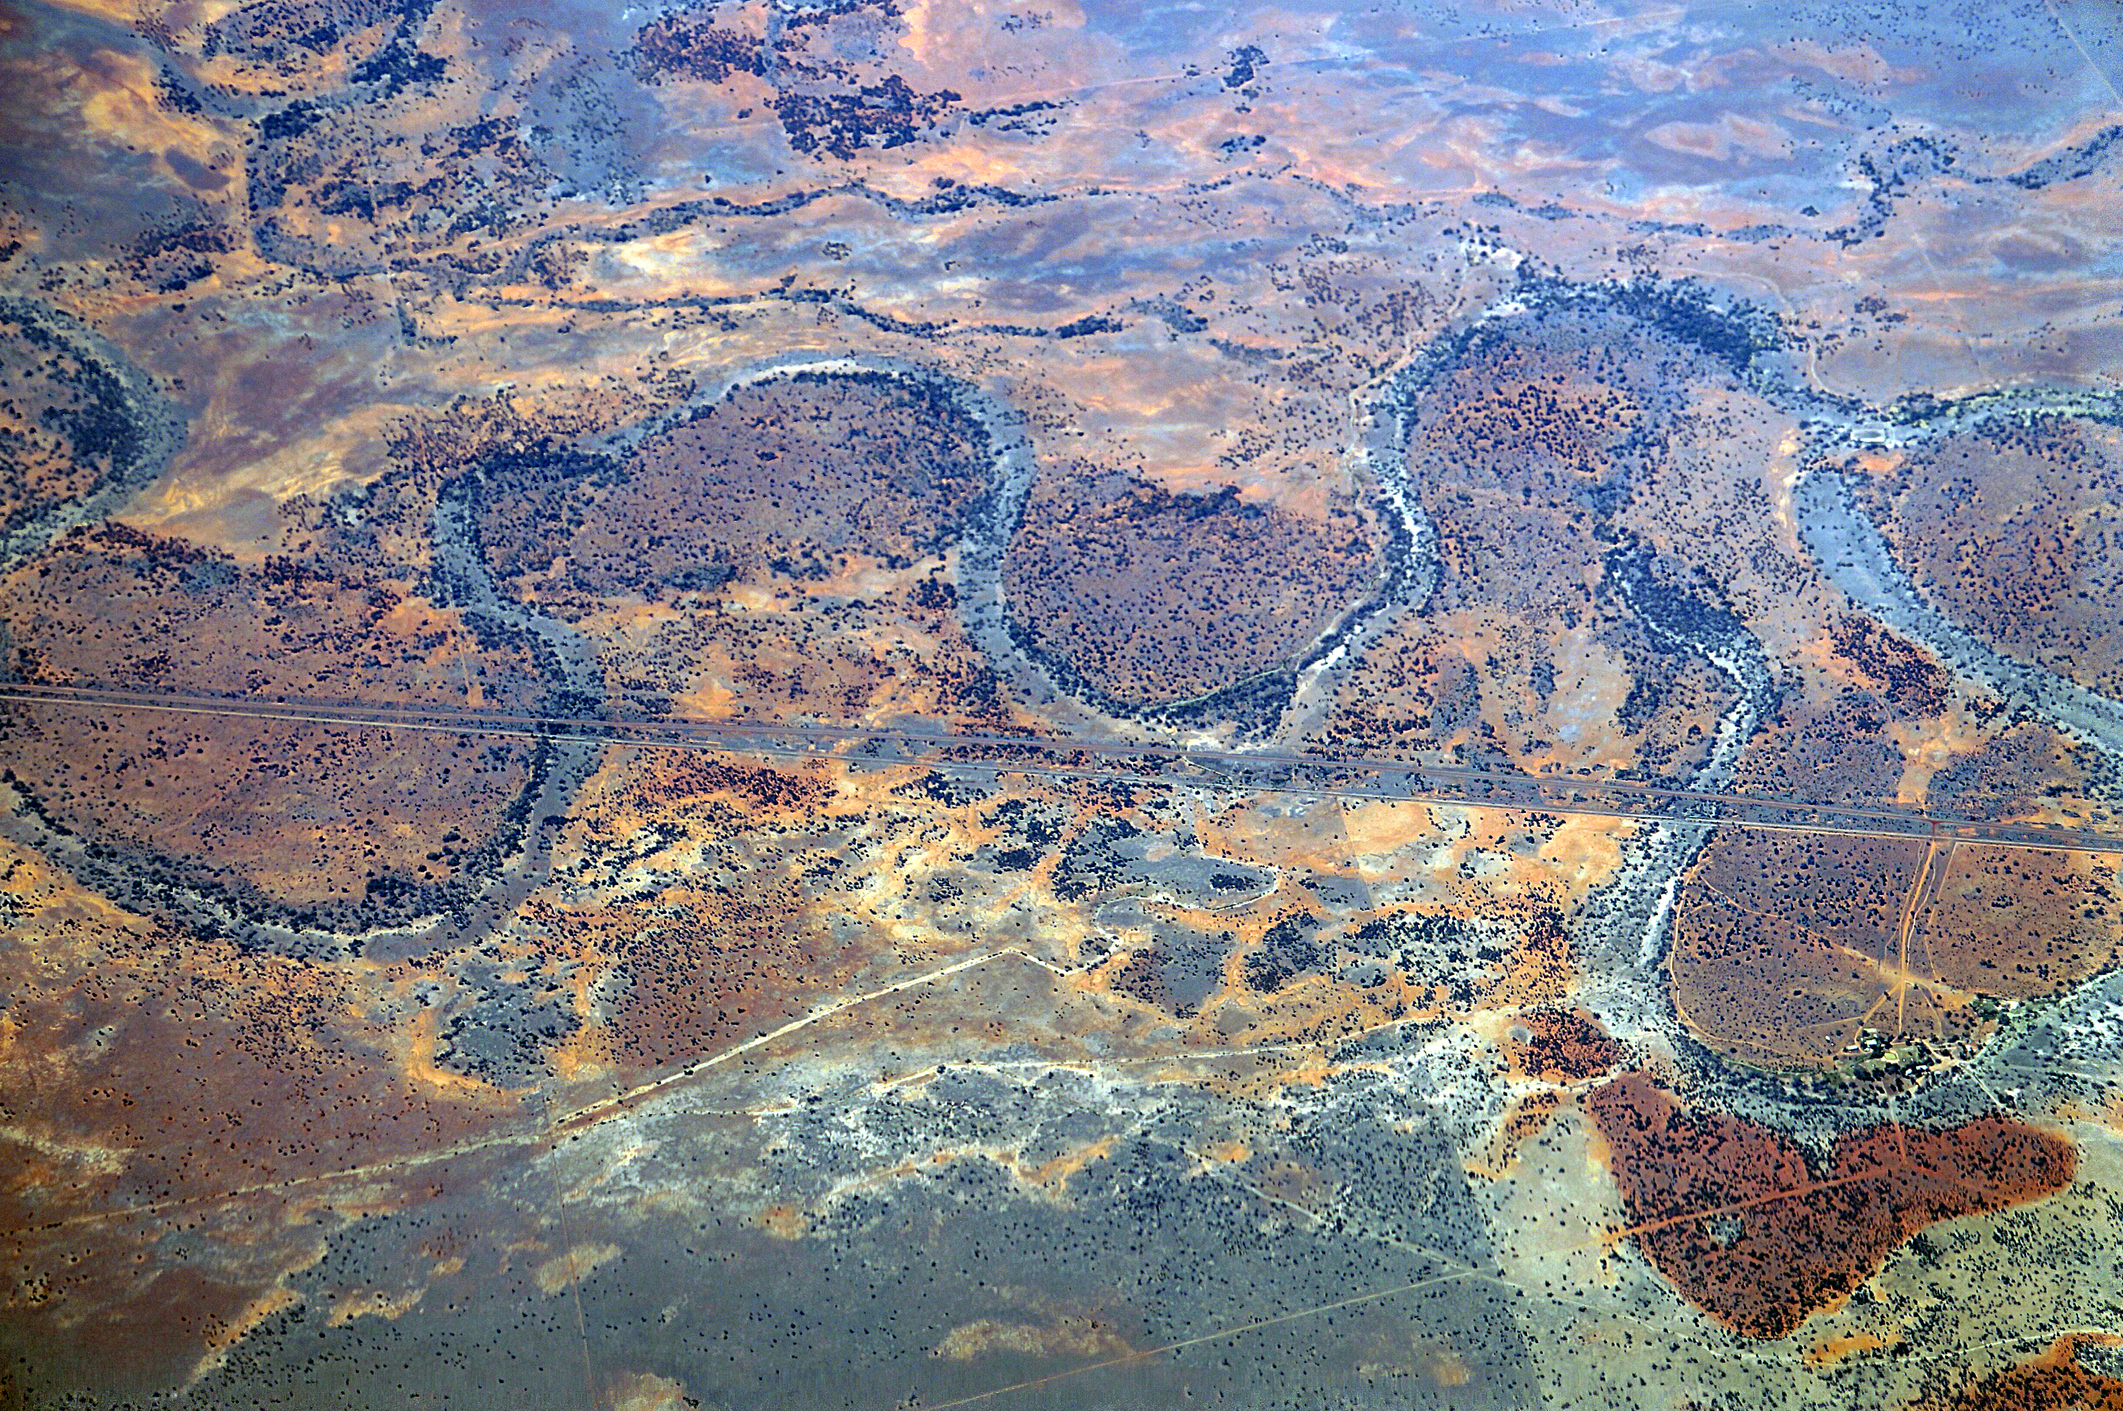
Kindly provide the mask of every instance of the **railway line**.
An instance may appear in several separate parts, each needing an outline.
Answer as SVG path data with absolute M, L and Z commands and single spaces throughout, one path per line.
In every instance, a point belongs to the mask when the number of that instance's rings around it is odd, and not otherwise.
M 1183 785 L 1376 801 L 1409 801 L 1644 822 L 2123 855 L 2123 828 L 1942 816 L 1915 809 L 1803 801 L 1762 795 L 1711 792 L 1610 777 L 1520 773 L 1464 765 L 1271 749 L 1249 750 L 1023 733 L 973 732 L 681 716 L 562 716 L 325 700 L 257 700 L 197 694 L 9 683 L 0 686 L 0 702 L 74 711 L 128 710 L 262 721 L 623 744 L 631 747 L 696 750 L 775 759 L 832 759 L 1147 785 Z

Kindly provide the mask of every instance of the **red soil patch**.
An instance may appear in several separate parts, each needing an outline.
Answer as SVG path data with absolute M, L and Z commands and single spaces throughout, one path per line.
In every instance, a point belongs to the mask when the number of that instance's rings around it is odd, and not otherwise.
M 38 1133 L 43 1148 L 0 1147 L 0 1231 L 19 1231 L 84 1210 L 293 1181 L 446 1144 L 486 1131 L 506 1109 L 490 1106 L 468 1085 L 447 1088 L 425 1081 L 395 1058 L 393 1038 L 373 1016 L 394 1004 L 393 988 L 414 978 L 411 970 L 305 962 L 244 952 L 227 941 L 173 933 L 132 917 L 113 922 L 68 894 L 32 913 L 34 931 L 0 941 L 0 967 L 16 977 L 9 1014 L 15 1053 L 49 1057 L 0 1065 L 0 1103 L 18 1132 Z
M 654 772 L 644 770 L 634 786 L 644 806 L 661 807 L 729 795 L 749 812 L 810 810 L 833 794 L 833 786 L 824 780 L 768 768 L 753 768 L 714 758 L 687 758 Z
M 1619 1045 L 1586 1015 L 1552 1008 L 1539 1008 L 1518 1016 L 1507 1035 L 1506 1051 L 1516 1073 L 1555 1083 L 1575 1082 L 1604 1075 L 1612 1069 L 1620 1055 Z
M 1956 1393 L 1933 1396 L 1915 1404 L 1910 1411 L 2123 1411 L 2123 1381 L 2087 1370 L 2078 1363 L 2075 1356 L 2081 1338 L 2059 1338 L 2044 1355 L 2010 1369 L 1978 1379 Z
M 1691 1111 L 1641 1073 L 1627 1073 L 1595 1090 L 1584 1103 L 1611 1150 L 1613 1169 L 1640 1248 L 1686 1299 L 1726 1326 L 1752 1337 L 1781 1339 L 1818 1311 L 1836 1306 L 1900 1244 L 1932 1223 L 2030 1201 L 2063 1189 L 2073 1178 L 2076 1153 L 2067 1142 L 2008 1118 L 1987 1115 L 1943 1132 L 1888 1123 L 1840 1138 L 1826 1171 L 1815 1173 L 1796 1144 L 1756 1124 L 1721 1114 Z

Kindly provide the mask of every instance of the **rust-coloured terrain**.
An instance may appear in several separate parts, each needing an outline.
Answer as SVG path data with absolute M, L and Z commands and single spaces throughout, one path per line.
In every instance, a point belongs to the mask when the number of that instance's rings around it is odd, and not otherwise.
M 2062 1190 L 2073 1178 L 2077 1158 L 2069 1142 L 2008 1118 L 1990 1115 L 1941 1131 L 1886 1124 L 1839 1138 L 1830 1161 L 1815 1169 L 1791 1141 L 1743 1119 L 1691 1110 L 1641 1073 L 1629 1073 L 1595 1090 L 1584 1101 L 1608 1147 L 1633 1234 L 1648 1257 L 1690 1301 L 1735 1331 L 1766 1340 L 1786 1336 L 1816 1312 L 1837 1306 L 1896 1246 L 1935 1222 L 2036 1200 Z
M 2115 1346 L 2112 1335 L 2105 1338 L 2059 1337 L 2045 1353 L 2009 1368 L 1974 1379 L 1956 1390 L 1928 1396 L 1913 1404 L 1910 1411 L 2123 1411 L 2123 1380 L 2088 1368 L 2077 1357 L 2082 1347 L 2103 1348 Z
M 1586 1014 L 1552 1008 L 1534 1008 L 1516 1016 L 1507 1034 L 1507 1053 L 1516 1072 L 1555 1083 L 1577 1083 L 1605 1076 L 1621 1060 L 1622 1047 Z

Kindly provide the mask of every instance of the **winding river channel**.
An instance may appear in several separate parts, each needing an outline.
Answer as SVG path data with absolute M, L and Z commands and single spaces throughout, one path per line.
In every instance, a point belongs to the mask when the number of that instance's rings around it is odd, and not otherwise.
M 1821 575 L 1860 611 L 1923 647 L 1963 681 L 1986 689 L 2123 766 L 2123 704 L 2047 669 L 2013 660 L 1975 637 L 1927 600 L 1893 557 L 1880 531 L 1837 471 L 1819 464 L 1801 474 L 1793 490 L 1799 537 Z M 1680 1058 L 1734 1110 L 1775 1126 L 1793 1126 L 1792 1095 L 1778 1083 L 1723 1062 L 1690 1039 L 1657 972 L 1663 967 L 1680 879 L 1710 838 L 1709 827 L 1660 823 L 1627 848 L 1622 872 L 1589 907 L 1583 938 L 1600 946 L 1602 964 L 1590 966 L 1600 991 L 1595 1007 L 1623 1034 L 1666 1035 Z M 2070 1068 L 2045 1061 L 2063 1049 L 2084 1050 L 2090 1042 L 2111 1061 L 2123 1044 L 2123 977 L 2108 975 L 2091 981 L 2053 1009 L 2033 1009 L 1972 1062 L 1943 1072 L 1891 1106 L 1902 1115 L 1948 1118 L 1988 1109 L 2035 1081 L 2071 1081 Z M 1720 721 L 1715 749 L 1690 783 L 1703 790 L 1726 787 L 1741 746 L 1775 702 L 1769 663 L 1750 634 L 1684 641 L 1730 679 L 1740 696 Z M 1966 429 L 1984 414 L 1950 416 L 1914 429 L 1888 427 L 1817 409 L 1807 422 L 1818 449 L 1899 438 L 1904 445 Z M 1828 1134 L 1884 1116 L 1878 1102 L 1835 1103 L 1807 1102 L 1801 1127 Z M 2082 396 L 2017 398 L 2013 414 L 2085 414 Z M 1681 633 L 1649 617 L 1652 626 L 1681 640 Z M 1626 954 L 1631 936 L 1637 941 L 1634 966 Z
M 984 386 L 924 362 L 884 356 L 793 353 L 729 371 L 669 413 L 613 433 L 583 448 L 617 460 L 747 385 L 796 376 L 898 378 L 942 396 L 986 435 L 990 464 L 987 490 L 960 530 L 953 560 L 962 625 L 998 673 L 1066 732 L 1146 740 L 1216 719 L 1154 710 L 1120 714 L 1074 690 L 1012 619 L 1003 566 L 1039 469 L 1026 417 L 998 379 Z M 1878 1103 L 1799 1102 L 1782 1080 L 1731 1066 L 1694 1042 L 1676 1011 L 1664 973 L 1677 892 L 1717 825 L 1717 804 L 1697 801 L 1635 831 L 1624 845 L 1620 867 L 1573 921 L 1588 1006 L 1616 1035 L 1670 1051 L 1732 1109 L 1788 1130 L 1830 1131 L 1879 1119 Z M 1355 397 L 1355 434 L 1343 457 L 1352 482 L 1372 486 L 1389 539 L 1375 583 L 1275 678 L 1283 694 L 1243 734 L 1261 746 L 1305 735 L 1331 705 L 1336 670 L 1403 610 L 1420 608 L 1441 580 L 1436 536 L 1405 451 L 1424 391 L 1465 352 L 1469 330 L 1444 339 Z M 1973 637 L 1921 595 L 1836 471 L 1816 464 L 1793 487 L 1801 541 L 1825 580 L 1861 611 L 1926 648 L 1955 673 L 2123 764 L 2123 705 L 2048 670 L 2013 660 Z M 8 829 L 41 833 L 37 844 L 141 903 L 290 955 L 344 953 L 353 943 L 380 957 L 420 953 L 497 927 L 549 872 L 549 828 L 596 766 L 603 745 L 590 734 L 539 740 L 531 779 L 495 866 L 469 906 L 354 936 L 236 916 L 221 902 L 163 884 L 144 891 L 17 809 Z M 477 533 L 482 480 L 476 467 L 442 487 L 431 522 L 436 599 L 534 650 L 551 685 L 552 714 L 593 720 L 604 708 L 596 645 L 577 630 L 503 594 L 486 564 Z M 1642 562 L 1620 551 L 1605 564 L 1609 582 L 1656 641 L 1709 662 L 1731 683 L 1735 698 L 1717 721 L 1708 754 L 1677 787 L 1708 794 L 1729 791 L 1743 748 L 1777 706 L 1775 670 L 1758 640 L 1737 619 L 1656 584 Z M 2036 1058 L 2091 1035 L 2123 1034 L 2123 983 L 2113 976 L 2090 983 L 2048 1014 L 2077 1016 L 2069 1028 L 2034 1019 L 1901 1101 L 1901 1111 L 1947 1114 L 1994 1104 L 1997 1092 L 2023 1086 Z M 91 521 L 159 468 L 181 439 L 181 427 L 124 359 L 83 328 L 62 329 L 77 349 L 118 370 L 142 429 L 143 455 L 109 488 L 6 536 L 1 557 L 17 560 L 73 525 Z M 2086 414 L 2084 396 L 2019 394 L 2009 407 L 1964 408 L 1925 422 L 1890 426 L 1784 385 L 1768 389 L 1771 400 L 1797 413 L 1817 449 L 1945 435 L 1996 414 Z M 1530 307 L 1518 302 L 1487 314 L 1475 327 L 1523 316 Z
M 2123 772 L 2123 704 L 2046 668 L 2017 661 L 1976 638 L 1926 598 L 1893 557 L 1879 529 L 1858 504 L 1843 476 L 1818 467 L 1802 475 L 1793 493 L 1802 541 L 1826 579 L 1867 614 L 1928 650 L 1958 676 L 2100 752 L 2112 766 Z M 2123 971 L 2096 976 L 2053 1005 L 2029 1006 L 1972 1061 L 1921 1087 L 1900 1109 L 1908 1116 L 1943 1118 L 2005 1104 L 2034 1091 L 2051 1098 L 2109 1081 L 2123 1049 Z M 2019 397 L 2007 414 L 2085 415 L 2091 410 L 2082 395 Z M 1885 428 L 1842 422 L 1829 424 L 1838 439 L 1885 440 Z M 1950 416 L 1924 428 L 1926 437 L 1944 437 L 1980 421 L 1980 414 Z
M 2123 763 L 2123 702 L 2101 695 L 2054 671 L 2013 660 L 1968 633 L 1924 598 L 1893 558 L 1877 527 L 1857 505 L 1845 480 L 1832 472 L 1816 470 L 1802 476 L 1793 491 L 1802 539 L 1826 578 L 1862 609 L 1896 632 L 1921 644 L 1962 679 L 1987 687 L 2010 704 L 2023 706 L 2056 728 Z
M 1585 1001 L 1615 1034 L 1669 1051 L 1731 1109 L 1786 1130 L 1825 1135 L 1878 1120 L 1886 1113 L 1878 1101 L 1799 1100 L 1782 1080 L 1731 1065 L 1694 1041 L 1675 1009 L 1664 969 L 1679 885 L 1718 825 L 1716 804 L 1679 804 L 1670 818 L 1645 825 L 1627 841 L 1618 873 L 1591 898 L 1572 928 L 1587 974 Z M 683 409 L 609 439 L 603 449 L 620 454 L 740 387 L 776 377 L 878 375 L 908 379 L 944 396 L 987 435 L 992 461 L 988 496 L 959 539 L 955 564 L 963 625 L 997 670 L 1061 723 L 1110 737 L 1162 734 L 1177 722 L 1154 711 L 1120 715 L 1070 692 L 1013 625 L 1002 568 L 1038 469 L 1025 418 L 1000 384 L 986 388 L 922 363 L 897 358 L 794 355 L 747 367 L 704 389 Z M 1441 580 L 1436 536 L 1405 451 L 1423 392 L 1467 347 L 1465 334 L 1445 339 L 1356 397 L 1356 434 L 1344 457 L 1353 482 L 1373 486 L 1390 539 L 1374 588 L 1310 644 L 1287 677 L 1288 694 L 1271 727 L 1251 735 L 1262 747 L 1305 731 L 1330 705 L 1336 669 L 1402 610 L 1421 607 Z M 1799 477 L 1795 498 L 1802 542 L 1824 577 L 1857 608 L 1929 650 L 1952 670 L 2123 762 L 2123 705 L 2043 669 L 2012 661 L 1971 636 L 1924 599 L 1893 559 L 1880 533 L 1833 471 L 1816 469 Z M 1700 656 L 1730 681 L 1735 697 L 1716 723 L 1707 756 L 1677 787 L 1708 794 L 1729 791 L 1742 750 L 1778 705 L 1777 673 L 1759 641 L 1737 619 L 1655 584 L 1642 562 L 1620 554 L 1607 563 L 1607 575 L 1625 604 L 1653 636 L 1674 651 Z M 1972 1064 L 1940 1074 L 1896 1108 L 1945 1116 L 1995 1105 L 2001 1084 L 1983 1073 L 2026 1068 L 2028 1040 L 2008 1034 Z M 1797 411 L 1817 446 L 1944 435 L 1999 409 L 1947 415 L 1916 427 L 1887 427 L 1784 385 L 1768 389 L 1771 400 Z M 2084 1032 L 2105 1033 L 2101 1017 L 2123 1003 L 2123 986 L 2111 978 L 2084 986 L 2063 1009 L 2093 1007 Z M 2022 395 L 2010 411 L 2084 413 L 2084 397 Z M 495 598 L 488 609 L 532 631 L 529 615 Z M 1483 323 L 1522 316 L 1529 307 L 1515 303 L 1484 317 Z
M 1729 1064 L 1693 1039 L 1675 1007 L 1665 969 L 1680 881 L 1713 836 L 1715 805 L 1679 806 L 1678 817 L 1646 825 L 1625 843 L 1618 873 L 1592 896 L 1572 927 L 1587 977 L 1582 998 L 1616 1035 L 1667 1049 L 1731 1110 L 1778 1128 L 1824 1137 L 1900 1113 L 1946 1118 L 1997 1106 L 2001 1095 L 2040 1081 L 2070 1082 L 2071 1067 L 2047 1061 L 2066 1049 L 2084 1058 L 2089 1046 L 2111 1060 L 2123 1045 L 2123 975 L 2098 977 L 2053 1009 L 2034 1009 L 1970 1063 L 1937 1075 L 1914 1094 L 1884 1106 L 1876 1101 L 1805 1100 L 1783 1080 Z M 1801 542 L 1825 579 L 1858 609 L 1930 651 L 1947 668 L 2123 764 L 2123 704 L 2048 670 L 2013 660 L 1977 639 L 1926 600 L 1892 557 L 1883 537 L 1833 469 L 1816 468 L 1802 474 L 1794 490 Z M 1639 562 L 1617 555 L 1606 564 L 1610 583 L 1654 637 L 1710 663 L 1730 682 L 1736 697 L 1716 723 L 1710 750 L 1679 787 L 1707 793 L 1728 791 L 1744 746 L 1778 706 L 1776 673 L 1760 642 L 1739 621 L 1655 587 Z M 1388 574 L 1400 593 L 1374 596 L 1336 629 L 1336 648 L 1361 636 L 1367 619 L 1393 601 L 1420 604 L 1438 581 L 1435 542 L 1405 452 L 1417 397 L 1465 346 L 1464 336 L 1445 340 L 1385 382 L 1361 412 L 1351 468 L 1380 488 L 1383 506 L 1404 527 L 1394 546 L 1406 559 Z M 1966 429 L 1991 416 L 2115 414 L 2118 408 L 2080 393 L 2017 392 L 1980 398 L 1914 424 L 1884 422 L 1771 375 L 1760 388 L 1771 401 L 1797 413 L 1816 450 L 1863 444 L 1909 444 Z M 1316 653 L 1294 702 L 1301 715 L 1328 693 L 1322 683 L 1341 653 Z M 1533 306 L 1516 302 L 1488 314 L 1476 325 L 1518 317 Z M 1584 291 L 1565 291 L 1559 302 L 1582 305 Z
M 45 347 L 61 350 L 100 374 L 101 390 L 114 404 L 103 408 L 126 429 L 107 449 L 111 457 L 110 473 L 86 495 L 25 514 L 14 524 L 0 524 L 0 570 L 8 569 L 74 528 L 99 522 L 160 474 L 186 439 L 183 414 L 158 391 L 151 377 L 106 338 L 70 315 L 31 300 L 0 295 L 0 320 L 21 325 L 25 337 Z

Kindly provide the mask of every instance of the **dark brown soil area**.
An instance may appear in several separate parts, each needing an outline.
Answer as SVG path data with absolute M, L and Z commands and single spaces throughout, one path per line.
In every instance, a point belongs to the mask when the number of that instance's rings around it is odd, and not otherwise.
M 938 394 L 911 382 L 882 376 L 798 377 L 747 385 L 617 461 L 554 454 L 507 456 L 490 465 L 480 483 L 480 543 L 503 589 L 560 609 L 584 599 L 714 590 L 734 577 L 825 579 L 862 560 L 901 568 L 942 548 L 958 533 L 985 493 L 989 465 L 984 434 Z
M 2051 1195 L 2071 1183 L 2077 1155 L 2068 1142 L 2003 1116 L 1989 1115 L 1943 1131 L 1888 1123 L 1840 1138 L 1826 1167 L 1815 1172 L 1793 1142 L 1743 1119 L 1690 1109 L 1641 1073 L 1629 1073 L 1595 1090 L 1584 1102 L 1606 1143 L 1634 1236 L 1648 1258 L 1690 1302 L 1741 1334 L 1764 1339 L 1784 1338 L 1814 1313 L 1840 1304 L 1898 1245 L 1936 1221 L 1995 1210 Z
M 9 773 L 50 823 L 237 903 L 372 921 L 470 884 L 508 848 L 534 767 L 527 740 L 244 717 L 245 704 L 308 700 L 525 712 L 535 708 L 543 686 L 532 655 L 506 642 L 487 640 L 460 615 L 387 584 L 315 577 L 286 559 L 245 566 L 187 544 L 109 525 L 71 534 L 0 582 L 0 616 L 12 637 L 12 671 L 26 682 L 224 697 L 231 715 L 111 709 L 86 717 L 78 710 L 14 702 L 4 715 Z
M 1545 1006 L 1518 1015 L 1508 1032 L 1506 1050 L 1515 1072 L 1559 1083 L 1584 1081 L 1607 1074 L 1620 1059 L 1621 1048 L 1589 1015 Z
M 1276 505 L 1247 501 L 1234 490 L 1179 494 L 1129 476 L 1073 465 L 1054 468 L 1035 486 L 1005 565 L 1005 586 L 1016 630 L 1088 695 L 1127 708 L 1189 700 L 1295 664 L 1307 646 L 1359 600 L 1379 569 L 1380 544 L 1372 521 L 1352 508 L 1319 519 Z
M 1999 421 L 1948 438 L 1908 461 L 1889 532 L 1898 554 L 1920 582 L 1963 625 L 2010 656 L 2054 670 L 2108 695 L 2123 694 L 2123 639 L 2113 629 L 2123 609 L 2123 431 L 2047 415 L 2021 426 Z
M 2123 1411 L 2123 1381 L 2094 1371 L 2081 1364 L 2076 1355 L 2081 1338 L 2059 1338 L 2046 1353 L 2010 1368 L 1967 1381 L 1960 1388 L 1931 1395 L 1914 1404 L 1909 1411 Z

